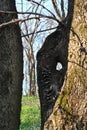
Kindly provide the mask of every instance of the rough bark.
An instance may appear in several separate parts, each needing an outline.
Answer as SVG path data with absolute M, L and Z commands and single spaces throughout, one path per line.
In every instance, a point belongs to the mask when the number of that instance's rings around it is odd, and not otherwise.
M 84 0 L 83 1 L 79 0 L 75 0 L 74 15 L 72 23 L 72 25 L 74 32 L 71 31 L 70 41 L 69 46 L 69 53 L 68 58 L 69 64 L 68 62 L 67 78 L 63 87 L 62 91 L 59 96 L 57 101 L 54 107 L 53 112 L 46 123 L 44 129 L 47 130 L 57 130 L 55 129 L 62 130 L 87 130 L 87 46 L 86 42 L 87 38 L 87 33 L 86 29 L 87 21 L 87 7 L 87 2 Z
M 0 28 L 0 130 L 19 130 L 20 118 L 21 102 L 22 84 L 22 74 L 23 64 L 22 57 L 23 59 L 22 50 L 22 44 L 20 32 L 19 25 L 17 24 L 10 25 L 5 27 Z M 11 0 L 0 0 L 0 10 L 7 11 L 16 11 L 15 4 L 15 0 L 9 1 Z M 18 17 L 17 16 L 16 14 L 2 14 L 4 13 L 0 14 L 0 24 L 7 22 Z
M 49 35 L 46 39 L 41 49 L 38 51 L 37 56 L 37 78 L 39 90 L 40 103 L 41 107 L 41 130 L 45 129 L 44 128 L 44 125 L 47 120 L 53 111 L 53 108 L 61 90 L 64 80 L 65 74 L 66 74 L 68 59 L 68 50 L 69 36 L 71 24 L 73 13 L 73 9 L 74 1 L 72 0 L 68 3 L 69 8 L 68 9 L 68 14 L 66 19 L 60 23 L 56 31 Z M 61 63 L 62 67 L 62 69 L 58 70 L 57 67 L 58 63 Z M 50 126 L 49 128 L 48 126 L 47 129 L 51 130 Z M 56 130 L 55 128 L 54 130 Z

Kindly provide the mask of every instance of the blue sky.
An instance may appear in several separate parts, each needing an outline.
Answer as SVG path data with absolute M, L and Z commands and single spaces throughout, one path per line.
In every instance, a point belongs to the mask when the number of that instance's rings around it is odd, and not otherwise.
M 35 6 L 31 4 L 33 3 L 26 1 L 28 0 L 16 0 L 16 3 L 17 11 L 22 11 L 22 9 L 25 13 L 29 8 L 31 6 Z M 46 36 L 46 32 L 45 35 L 43 34 L 45 33 L 41 33 L 39 39 L 37 39 L 37 42 L 35 43 L 34 50 L 36 55 L 38 43 L 42 42 L 42 38 L 44 42 Z M 46 2 L 44 2 L 44 6 L 50 10 L 53 11 L 51 12 L 55 14 L 55 12 L 51 2 L 51 0 L 46 0 Z M 24 78 L 23 83 L 23 93 L 26 92 L 27 89 L 29 85 L 28 78 L 26 78 L 28 79 Z M 24 51 L 24 74 L 27 74 L 28 69 L 26 65 L 28 61 L 26 57 L 25 52 Z M 44 9 L 42 13 L 46 15 L 48 15 L 50 14 L 46 11 Z M 67 11 L 67 0 L 64 0 L 65 4 L 65 8 Z M 44 27 L 46 26 L 42 25 L 43 28 L 41 29 L 46 29 Z M 21 2 L 23 2 L 23 8 L 21 3 Z M 57 0 L 59 2 L 57 3 L 61 3 L 59 1 L 61 0 Z M 19 17 L 22 17 L 22 15 L 19 15 Z M 38 2 L 41 0 L 36 0 Z M 42 37 L 44 36 L 44 38 Z

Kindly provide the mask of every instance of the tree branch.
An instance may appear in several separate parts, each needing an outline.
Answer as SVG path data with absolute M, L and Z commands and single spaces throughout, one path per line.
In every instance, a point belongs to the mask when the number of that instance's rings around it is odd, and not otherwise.
M 35 1 L 31 1 L 34 3 L 40 6 L 47 11 L 55 18 L 57 17 L 48 9 L 46 7 Z
M 26 18 L 16 19 L 12 19 L 11 21 L 4 23 L 0 24 L 0 28 L 4 27 L 11 24 L 15 24 L 21 22 L 23 22 L 27 20 L 35 19 L 39 19 L 39 17 L 33 17 L 31 18 Z
M 37 15 L 41 17 L 50 19 L 54 20 L 58 23 L 62 22 L 60 21 L 62 20 L 59 20 L 55 17 L 49 16 L 42 14 L 38 13 L 34 12 L 36 13 L 32 12 L 20 12 L 8 11 L 4 11 L 0 10 L 0 14 L 31 14 L 36 16 Z
M 56 12 L 58 19 L 58 21 L 62 22 L 62 20 L 59 10 L 57 6 L 57 4 L 56 0 L 52 0 L 52 3 Z
M 76 32 L 74 30 L 72 26 L 71 30 L 74 36 L 75 35 L 76 36 L 80 44 L 81 47 L 83 43 L 82 42 L 80 38 Z
M 76 61 L 71 61 L 69 60 L 67 61 L 77 65 L 82 68 L 86 70 L 87 70 L 87 68 L 84 67 L 78 63 L 74 62 Z
M 41 30 L 34 33 L 39 33 L 51 30 L 58 28 L 56 27 L 52 28 L 48 28 L 50 29 Z M 22 35 L 22 37 L 26 37 L 26 36 L 34 34 L 33 32 L 31 33 L 30 33 L 26 35 Z
M 64 0 L 61 0 L 61 5 L 62 17 L 64 20 L 65 16 L 64 5 Z

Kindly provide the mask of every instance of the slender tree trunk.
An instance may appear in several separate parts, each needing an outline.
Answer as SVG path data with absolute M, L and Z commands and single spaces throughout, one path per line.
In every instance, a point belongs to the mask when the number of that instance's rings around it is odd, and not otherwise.
M 22 48 L 22 43 L 21 39 L 20 30 L 18 24 L 11 24 L 11 25 L 4 27 L 0 28 L 0 130 L 19 130 L 20 120 L 21 101 L 22 85 L 22 76 L 23 62 L 22 57 L 23 59 Z M 0 10 L 7 11 L 16 11 L 15 4 L 15 0 L 9 1 L 11 0 L 0 0 Z M 0 14 L 0 24 L 10 21 L 13 19 L 17 18 L 17 15 L 15 14 L 2 14 L 4 13 Z
M 47 120 L 53 111 L 53 108 L 61 90 L 64 80 L 65 75 L 67 70 L 68 56 L 68 49 L 69 37 L 71 24 L 73 13 L 74 4 L 74 0 L 70 0 L 72 1 L 68 1 L 68 14 L 66 19 L 61 23 L 59 25 L 57 29 L 57 30 L 47 37 L 42 47 L 37 54 L 37 78 L 39 90 L 40 101 L 41 107 L 41 130 L 45 129 L 44 128 L 44 125 Z M 58 128 L 49 127 L 49 125 L 52 123 L 50 122 L 48 126 L 47 129 L 48 130 L 55 130 Z M 57 68 L 58 64 L 60 64 L 62 65 L 62 69 L 58 70 Z
M 36 95 L 37 94 L 36 87 L 36 81 L 35 68 L 35 63 L 34 61 L 34 66 L 33 71 L 34 75 L 33 73 L 34 77 L 33 75 L 34 85 L 34 89 L 33 87 L 34 93 L 32 94 Z

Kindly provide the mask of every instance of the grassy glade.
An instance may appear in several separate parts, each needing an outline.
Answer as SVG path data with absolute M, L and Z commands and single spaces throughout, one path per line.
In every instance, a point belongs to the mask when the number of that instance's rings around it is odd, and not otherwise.
M 23 96 L 22 99 L 22 104 L 21 117 L 21 121 L 20 130 L 40 130 L 40 109 L 39 98 L 38 97 L 30 96 Z

